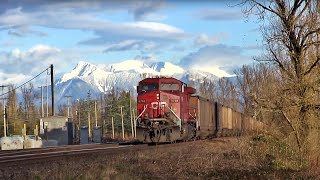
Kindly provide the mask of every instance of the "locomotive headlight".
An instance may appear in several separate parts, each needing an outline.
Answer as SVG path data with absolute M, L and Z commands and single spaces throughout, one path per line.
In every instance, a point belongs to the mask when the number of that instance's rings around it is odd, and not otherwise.
M 146 100 L 141 99 L 137 101 L 139 102 L 137 103 L 146 103 Z

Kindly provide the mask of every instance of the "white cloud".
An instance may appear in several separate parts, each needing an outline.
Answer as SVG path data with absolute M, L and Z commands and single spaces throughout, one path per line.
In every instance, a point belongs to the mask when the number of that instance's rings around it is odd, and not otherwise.
M 0 80 L 2 84 L 6 85 L 11 84 L 15 84 L 15 85 L 24 83 L 25 82 L 32 78 L 33 77 L 22 74 L 18 74 L 14 73 L 10 74 L 6 73 L 0 71 Z
M 68 67 L 73 59 L 72 55 L 69 55 L 61 50 L 57 48 L 46 45 L 39 44 L 34 46 L 31 48 L 25 51 L 18 49 L 14 49 L 9 52 L 0 52 L 0 80 L 3 82 L 15 84 L 17 83 L 21 83 L 21 81 L 29 79 L 34 76 L 38 74 L 47 68 L 53 63 L 56 73 L 60 73 L 66 67 Z
M 225 21 L 240 20 L 244 18 L 244 14 L 240 11 L 242 10 L 237 9 L 237 12 L 234 8 L 233 10 L 229 7 L 224 8 L 226 9 L 207 9 L 196 12 L 196 16 L 197 16 L 202 19 L 212 21 Z
M 137 50 L 144 51 L 150 50 L 155 48 L 158 46 L 153 42 L 148 42 L 140 40 L 125 40 L 127 41 L 122 41 L 118 43 L 109 45 L 104 51 L 104 52 L 109 53 L 107 52 L 118 51 Z
M 184 33 L 184 31 L 178 28 L 165 24 L 154 22 L 143 22 L 142 21 L 138 22 L 124 24 L 133 29 L 134 29 L 138 28 L 147 30 L 154 33 L 166 33 L 170 34 L 170 33 L 178 35 Z
M 156 13 L 167 6 L 165 0 L 138 0 L 140 1 L 124 0 L 119 1 L 113 0 L 78 0 L 74 1 L 50 0 L 11 0 L 7 1 L 1 2 L 0 10 L 0 14 L 4 12 L 8 9 L 14 9 L 18 7 L 22 8 L 27 12 L 46 11 L 50 11 L 54 12 L 58 10 L 67 10 L 75 12 L 90 12 L 88 11 L 101 12 L 125 11 L 132 15 L 135 20 L 159 20 L 159 18 L 164 16 Z M 151 18 L 155 16 L 155 19 Z
M 149 39 L 166 41 L 169 40 L 178 40 L 185 36 L 185 32 L 178 28 L 167 24 L 155 22 L 145 22 L 143 17 L 147 17 L 149 21 L 154 16 L 160 17 L 155 14 L 154 11 L 164 6 L 161 1 L 142 1 L 136 2 L 128 1 L 128 5 L 121 5 L 121 3 L 116 3 L 118 8 L 126 9 L 133 13 L 136 18 L 141 21 L 132 22 L 117 22 L 109 21 L 98 16 L 98 13 L 105 11 L 101 6 L 97 13 L 92 13 L 92 10 L 98 8 L 97 4 L 104 6 L 111 4 L 111 7 L 105 7 L 108 9 L 115 6 L 114 3 L 104 3 L 97 1 L 93 1 L 92 4 L 84 1 L 68 3 L 54 3 L 47 1 L 44 3 L 39 1 L 40 6 L 33 2 L 36 7 L 27 6 L 27 2 L 23 3 L 16 2 L 16 4 L 21 6 L 5 10 L 0 16 L 0 30 L 9 30 L 10 34 L 13 35 L 22 37 L 31 34 L 42 36 L 47 34 L 44 32 L 40 32 L 34 29 L 34 26 L 39 26 L 51 28 L 68 29 L 72 29 L 90 31 L 94 32 L 97 38 L 88 40 L 81 42 L 90 44 L 101 43 L 131 39 Z M 88 11 L 84 9 L 86 3 Z
M 142 60 L 142 61 L 147 63 L 156 62 L 159 60 L 157 56 L 154 54 L 144 54 L 142 55 L 138 55 L 133 59 L 138 60 Z
M 209 66 L 195 65 L 189 68 L 192 70 L 200 70 L 206 72 L 211 73 L 219 77 L 229 77 L 233 76 L 233 74 L 221 69 L 220 68 L 220 67 L 213 65 Z
M 194 40 L 194 45 L 196 46 L 213 45 L 220 43 L 222 42 L 220 41 L 227 39 L 228 37 L 228 33 L 224 32 L 222 32 L 212 36 L 208 36 L 207 34 L 201 34 L 197 36 Z
M 197 52 L 191 53 L 183 58 L 182 58 L 179 65 L 187 69 L 197 69 L 216 74 L 220 74 L 222 76 L 228 76 L 232 74 L 234 69 L 250 62 L 251 58 L 245 55 L 245 53 L 243 49 L 237 46 L 231 46 L 220 44 L 216 44 L 218 45 L 207 46 L 200 48 Z
M 47 11 L 25 12 L 21 7 L 14 9 L 10 9 L 0 16 L 0 29 L 7 29 L 11 30 L 11 33 L 18 36 L 23 36 L 21 29 L 27 29 L 27 33 L 33 32 L 41 35 L 44 32 L 38 32 L 32 29 L 33 26 L 39 26 L 51 28 L 72 29 L 90 31 L 95 32 L 96 38 L 83 41 L 84 44 L 98 44 L 116 41 L 121 41 L 131 39 L 157 40 L 162 42 L 180 40 L 186 36 L 186 33 L 182 30 L 176 27 L 166 24 L 155 22 L 146 22 L 142 21 L 132 22 L 114 22 L 99 18 L 91 14 L 81 13 L 75 13 L 67 9 L 56 11 Z
M 167 16 L 154 13 L 150 13 L 146 15 L 145 15 L 143 19 L 143 20 L 148 21 L 162 21 L 168 18 L 167 17 Z
M 131 12 L 134 14 L 134 18 L 137 20 L 161 20 L 165 17 L 164 16 L 153 13 L 165 7 L 165 2 L 162 0 L 152 0 L 150 1 L 136 1 L 136 2 L 131 10 L 128 11 Z

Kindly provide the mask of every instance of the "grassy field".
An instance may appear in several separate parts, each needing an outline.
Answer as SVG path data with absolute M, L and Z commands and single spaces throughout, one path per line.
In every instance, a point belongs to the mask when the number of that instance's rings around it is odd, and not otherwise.
M 171 145 L 165 145 L 149 147 L 142 150 L 129 150 L 125 152 L 101 153 L 86 155 L 79 155 L 71 157 L 28 163 L 12 164 L 0 169 L 0 179 L 105 179 L 192 179 L 317 179 L 317 170 L 309 168 L 308 163 L 297 156 L 285 146 L 280 144 L 271 146 L 266 144 L 269 141 L 264 137 L 250 137 L 246 138 L 230 138 L 198 141 Z

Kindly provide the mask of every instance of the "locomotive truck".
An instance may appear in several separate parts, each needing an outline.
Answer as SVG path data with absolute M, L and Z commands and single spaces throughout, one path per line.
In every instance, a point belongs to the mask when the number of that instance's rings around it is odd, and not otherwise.
M 162 77 L 157 77 L 153 78 L 147 78 L 139 82 L 137 89 L 137 110 L 138 116 L 136 120 L 136 136 L 137 140 L 147 143 L 173 142 L 179 140 L 189 140 L 201 138 L 225 136 L 238 136 L 245 132 L 249 132 L 259 128 L 262 124 L 254 119 L 221 104 L 202 97 L 195 94 L 196 90 L 181 81 L 174 78 Z

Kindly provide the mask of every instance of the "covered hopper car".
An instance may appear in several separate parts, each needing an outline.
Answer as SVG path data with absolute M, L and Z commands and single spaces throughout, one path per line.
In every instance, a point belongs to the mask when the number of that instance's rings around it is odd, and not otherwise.
M 200 96 L 195 96 L 196 90 L 181 81 L 174 78 L 157 77 L 155 78 L 147 78 L 139 82 L 137 89 L 137 110 L 138 116 L 136 120 L 136 136 L 137 140 L 148 143 L 169 142 L 180 140 L 188 140 L 200 138 L 203 139 L 208 137 L 229 136 L 238 136 L 245 132 L 249 132 L 257 128 L 259 123 L 254 121 L 254 118 L 246 117 L 243 114 L 221 104 L 204 98 Z

